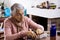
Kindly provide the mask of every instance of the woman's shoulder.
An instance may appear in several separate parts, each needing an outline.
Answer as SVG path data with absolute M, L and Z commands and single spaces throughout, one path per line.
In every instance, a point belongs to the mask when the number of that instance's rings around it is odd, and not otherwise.
M 25 21 L 26 20 L 29 20 L 30 18 L 26 16 L 24 16 Z
M 8 23 L 9 22 L 9 18 L 6 18 L 4 21 L 4 23 Z
M 26 16 L 24 16 L 24 18 L 27 22 L 31 21 L 29 20 L 31 19 Z
M 9 18 L 6 18 L 4 21 L 4 26 L 11 26 L 11 22 L 10 22 Z
M 26 16 L 23 17 L 26 19 L 28 19 L 28 17 Z

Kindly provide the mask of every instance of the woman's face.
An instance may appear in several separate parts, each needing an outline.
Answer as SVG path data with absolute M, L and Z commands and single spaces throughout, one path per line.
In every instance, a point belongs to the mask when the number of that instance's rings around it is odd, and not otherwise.
M 19 10 L 17 10 L 15 15 L 13 17 L 19 22 L 21 22 L 23 19 L 24 15 L 24 11 L 21 9 Z

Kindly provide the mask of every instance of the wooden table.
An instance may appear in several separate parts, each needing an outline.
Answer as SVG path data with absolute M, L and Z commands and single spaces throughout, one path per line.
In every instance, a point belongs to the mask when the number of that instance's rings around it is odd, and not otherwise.
M 5 18 L 0 18 L 0 23 L 3 22 L 4 22 Z
M 4 40 L 4 32 L 0 32 L 0 40 Z M 4 18 L 0 18 L 0 23 L 4 22 L 5 18 L 3 17 Z M 3 26 L 2 27 L 3 29 Z
M 0 32 L 0 40 L 4 40 L 4 32 Z
M 50 37 L 46 37 L 48 38 L 39 39 L 42 40 L 50 40 Z M 56 40 L 60 40 L 60 36 L 56 36 Z
M 60 36 L 57 36 L 56 40 L 60 40 Z

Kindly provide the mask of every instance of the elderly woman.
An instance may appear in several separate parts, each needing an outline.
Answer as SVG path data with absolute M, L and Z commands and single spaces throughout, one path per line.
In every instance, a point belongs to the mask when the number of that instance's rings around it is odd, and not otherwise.
M 4 32 L 4 36 L 5 38 L 3 39 L 8 40 L 27 40 L 27 37 L 30 33 L 31 35 L 30 36 L 34 35 L 35 36 L 37 34 L 41 34 L 44 30 L 43 26 L 36 23 L 29 18 L 25 16 L 24 15 L 24 7 L 21 5 L 17 3 L 15 3 L 11 8 L 11 17 L 10 17 L 4 21 L 4 28 L 5 28 Z M 29 32 L 29 28 L 33 28 L 32 29 L 37 31 L 36 34 L 33 32 L 31 32 L 31 29 Z M 42 32 L 41 33 L 41 31 L 42 31 Z

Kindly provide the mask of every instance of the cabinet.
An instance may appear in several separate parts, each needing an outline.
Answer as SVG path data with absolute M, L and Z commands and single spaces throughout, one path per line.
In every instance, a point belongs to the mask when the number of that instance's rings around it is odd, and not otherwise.
M 4 32 L 2 28 L 3 28 L 3 24 L 5 23 L 3 23 L 5 18 L 0 18 L 0 40 L 4 40 Z M 2 26 L 1 24 L 2 22 Z
M 47 20 L 49 19 L 42 17 L 32 15 L 32 20 L 38 24 L 43 25 L 44 26 L 44 30 L 47 31 Z
M 0 40 L 4 40 L 4 32 L 0 32 Z
M 38 16 L 29 14 L 29 16 L 32 20 L 38 24 L 40 24 L 44 26 L 44 30 L 46 31 L 50 31 L 50 28 L 52 23 L 56 24 L 56 27 L 57 31 L 60 31 L 60 18 L 59 17 L 57 18 L 49 18 Z

